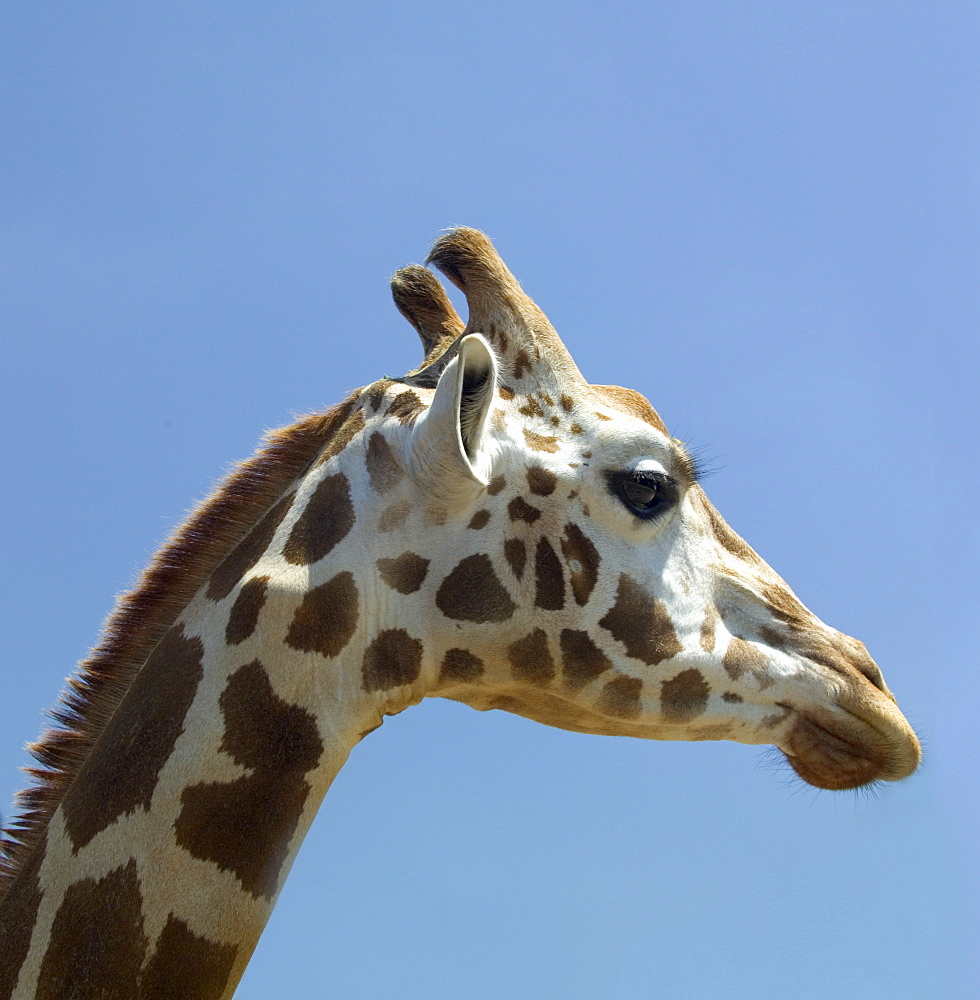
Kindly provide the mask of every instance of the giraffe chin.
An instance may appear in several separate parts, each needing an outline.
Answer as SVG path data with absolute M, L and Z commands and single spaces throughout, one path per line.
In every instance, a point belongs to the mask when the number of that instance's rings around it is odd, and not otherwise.
M 849 712 L 843 716 L 810 709 L 807 714 L 797 711 L 797 718 L 780 747 L 796 774 L 810 785 L 829 790 L 844 790 L 857 788 L 876 781 L 896 781 L 908 776 L 917 768 L 920 758 L 919 744 L 908 725 L 897 725 L 892 717 L 867 721 Z

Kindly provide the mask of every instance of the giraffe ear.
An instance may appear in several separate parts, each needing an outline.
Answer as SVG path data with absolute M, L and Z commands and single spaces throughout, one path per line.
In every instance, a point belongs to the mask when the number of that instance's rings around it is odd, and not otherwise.
M 481 334 L 470 334 L 461 339 L 455 356 L 446 366 L 440 375 L 433 400 L 424 417 L 416 424 L 414 450 L 422 475 L 437 489 L 444 489 L 458 483 L 461 475 L 469 482 L 486 487 L 490 477 L 490 459 L 482 440 L 496 386 L 497 363 L 492 349 Z

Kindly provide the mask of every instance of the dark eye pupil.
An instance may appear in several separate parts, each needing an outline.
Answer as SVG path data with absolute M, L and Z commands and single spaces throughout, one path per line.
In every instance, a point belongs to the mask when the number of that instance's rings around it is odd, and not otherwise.
M 639 480 L 634 478 L 625 481 L 623 485 L 623 491 L 630 503 L 637 507 L 642 508 L 648 507 L 655 502 L 658 496 L 658 483 L 647 479 Z

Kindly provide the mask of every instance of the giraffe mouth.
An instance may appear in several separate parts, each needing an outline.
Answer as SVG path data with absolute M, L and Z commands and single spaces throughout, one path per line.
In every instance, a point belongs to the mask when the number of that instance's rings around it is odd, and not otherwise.
M 832 790 L 843 790 L 857 788 L 878 780 L 895 781 L 909 776 L 918 766 L 921 753 L 917 739 L 898 708 L 883 706 L 871 714 L 864 705 L 859 713 L 852 707 L 838 706 L 838 713 L 816 708 L 793 709 L 796 719 L 780 746 L 793 770 L 806 782 L 816 787 Z

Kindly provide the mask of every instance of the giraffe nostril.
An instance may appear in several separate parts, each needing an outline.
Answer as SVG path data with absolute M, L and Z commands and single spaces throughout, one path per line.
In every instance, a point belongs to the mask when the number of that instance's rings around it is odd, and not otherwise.
M 770 646 L 790 654 L 800 656 L 826 667 L 838 674 L 851 675 L 856 672 L 884 694 L 892 697 L 884 681 L 881 670 L 867 651 L 863 643 L 842 633 L 827 634 L 786 635 L 773 627 L 763 626 L 757 629 L 760 640 Z
M 881 671 L 877 664 L 867 651 L 863 642 L 846 635 L 839 633 L 839 643 L 846 658 L 871 684 L 884 693 L 890 695 Z

